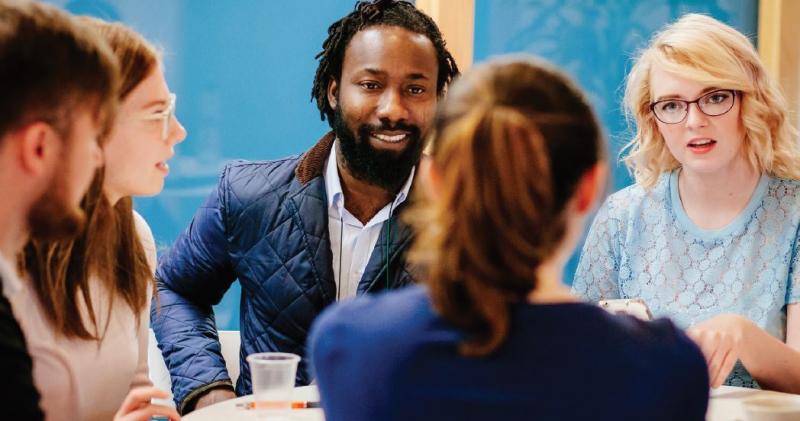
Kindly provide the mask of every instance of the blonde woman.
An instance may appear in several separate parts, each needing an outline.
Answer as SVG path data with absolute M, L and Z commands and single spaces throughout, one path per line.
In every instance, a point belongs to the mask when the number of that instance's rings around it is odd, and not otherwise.
M 639 56 L 627 80 L 625 103 L 637 126 L 626 161 L 637 183 L 609 197 L 596 216 L 581 255 L 573 291 L 592 300 L 642 297 L 655 315 L 670 317 L 690 334 L 705 353 L 712 387 L 727 384 L 800 393 L 800 275 L 797 249 L 800 224 L 800 154 L 782 94 L 765 70 L 749 40 L 734 29 L 710 17 L 690 14 L 665 27 Z
M 361 297 L 334 307 L 321 316 L 308 340 L 327 421 L 482 419 L 522 420 L 631 419 L 664 420 L 703 420 L 708 396 L 706 367 L 699 349 L 666 319 L 647 324 L 631 317 L 616 317 L 595 306 L 581 303 L 562 282 L 563 268 L 582 234 L 583 225 L 605 185 L 605 147 L 597 121 L 583 94 L 559 71 L 528 57 L 501 58 L 479 66 L 454 84 L 436 117 L 430 170 L 421 175 L 431 197 L 416 206 L 414 224 L 418 234 L 410 259 L 430 269 L 425 284 L 377 297 Z M 614 411 L 602 413 L 609 403 L 614 401 Z
M 42 396 L 41 404 L 48 420 L 148 420 L 152 414 L 161 414 L 173 420 L 180 418 L 174 409 L 150 404 L 151 398 L 167 398 L 169 393 L 153 388 L 148 377 L 147 353 L 149 317 L 156 254 L 152 233 L 143 218 L 133 211 L 131 195 L 155 195 L 162 190 L 168 170 L 166 162 L 174 153 L 173 147 L 185 138 L 186 132 L 174 116 L 175 96 L 168 90 L 158 52 L 136 32 L 120 24 L 83 17 L 80 22 L 98 32 L 111 48 L 119 63 L 121 83 L 117 116 L 103 149 L 104 167 L 97 174 L 81 205 L 88 218 L 84 229 L 74 241 L 32 241 L 25 247 L 24 264 L 29 279 L 14 303 L 34 361 L 34 380 Z

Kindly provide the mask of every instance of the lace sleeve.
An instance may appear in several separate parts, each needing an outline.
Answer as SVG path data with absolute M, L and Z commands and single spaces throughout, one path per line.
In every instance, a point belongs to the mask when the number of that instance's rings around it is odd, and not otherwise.
M 594 302 L 604 299 L 610 299 L 621 298 L 617 282 L 619 269 L 619 244 L 624 231 L 621 226 L 621 219 L 614 214 L 616 210 L 610 197 L 599 210 L 592 224 L 583 247 L 572 287 L 572 292 L 590 302 Z

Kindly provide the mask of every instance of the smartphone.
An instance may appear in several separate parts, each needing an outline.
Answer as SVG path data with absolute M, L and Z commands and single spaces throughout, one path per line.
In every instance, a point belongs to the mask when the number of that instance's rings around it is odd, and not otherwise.
M 645 321 L 653 320 L 652 314 L 643 299 L 637 298 L 632 299 L 620 299 L 602 300 L 598 302 L 599 306 L 614 314 L 624 314 L 631 315 Z

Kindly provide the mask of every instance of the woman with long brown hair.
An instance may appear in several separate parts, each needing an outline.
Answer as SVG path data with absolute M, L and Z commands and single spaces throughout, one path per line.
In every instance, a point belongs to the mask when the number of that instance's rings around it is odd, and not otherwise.
M 155 247 L 153 237 L 146 223 L 132 208 L 131 195 L 153 195 L 161 190 L 168 171 L 166 162 L 174 153 L 173 146 L 185 138 L 186 132 L 174 116 L 175 97 L 168 89 L 157 50 L 134 31 L 120 24 L 83 17 L 83 23 L 98 31 L 111 47 L 119 63 L 121 80 L 117 118 L 103 147 L 104 163 L 82 203 L 87 219 L 84 230 L 77 239 L 69 241 L 31 241 L 26 247 L 21 261 L 29 281 L 15 308 L 28 340 L 34 363 L 34 378 L 42 396 L 42 404 L 48 419 L 109 420 L 116 415 L 117 419 L 144 420 L 156 413 L 178 419 L 175 409 L 149 404 L 152 397 L 166 398 L 167 393 L 152 388 L 148 377 L 147 352 L 150 300 L 154 288 Z
M 426 284 L 383 296 L 360 298 L 333 308 L 320 318 L 310 338 L 313 361 L 327 420 L 542 419 L 601 419 L 704 420 L 708 394 L 704 357 L 691 341 L 666 320 L 645 323 L 629 316 L 614 316 L 597 307 L 579 302 L 562 282 L 563 267 L 580 239 L 584 222 L 605 185 L 605 147 L 596 118 L 583 94 L 559 71 L 530 57 L 501 58 L 479 66 L 455 83 L 437 114 L 430 169 L 427 173 L 428 197 L 417 204 L 413 220 L 418 235 L 410 258 L 427 270 Z

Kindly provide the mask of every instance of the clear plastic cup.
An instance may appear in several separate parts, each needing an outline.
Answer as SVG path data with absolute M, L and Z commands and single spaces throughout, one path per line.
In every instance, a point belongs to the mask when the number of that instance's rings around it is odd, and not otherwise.
M 246 359 L 250 367 L 252 387 L 254 398 L 254 405 L 255 409 L 276 410 L 284 410 L 291 409 L 291 402 L 297 367 L 301 357 L 290 353 L 265 352 L 250 354 Z

